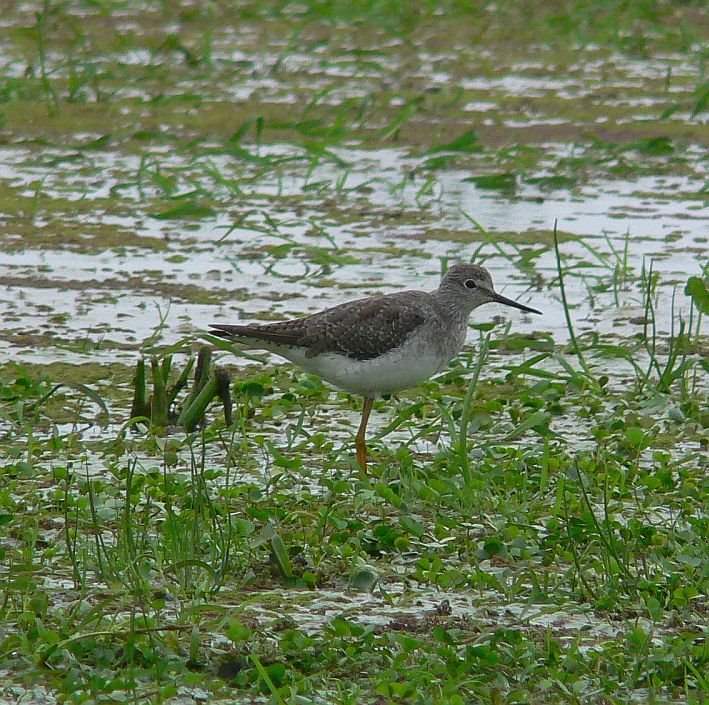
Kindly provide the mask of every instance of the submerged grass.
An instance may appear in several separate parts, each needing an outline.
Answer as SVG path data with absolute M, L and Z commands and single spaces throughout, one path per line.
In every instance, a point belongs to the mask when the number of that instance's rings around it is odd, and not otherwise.
M 2 251 L 11 259 L 4 336 L 23 355 L 79 355 L 81 364 L 7 364 L 0 369 L 0 698 L 77 704 L 110 700 L 370 704 L 707 702 L 707 458 L 706 269 L 669 284 L 649 256 L 641 269 L 636 252 L 643 233 L 582 238 L 541 225 L 507 234 L 488 228 L 455 189 L 470 188 L 497 208 L 581 195 L 590 183 L 675 174 L 700 183 L 705 99 L 700 3 L 483 3 L 319 2 L 145 6 L 45 2 L 11 9 L 0 110 L 8 157 L 0 193 Z M 200 429 L 165 433 L 187 373 L 177 368 L 182 346 L 162 347 L 175 321 L 213 315 L 205 305 L 247 298 L 213 262 L 221 257 L 258 288 L 267 278 L 277 282 L 266 318 L 286 315 L 281 303 L 307 285 L 318 295 L 339 279 L 359 290 L 370 271 L 397 259 L 430 275 L 454 256 L 503 264 L 563 310 L 568 347 L 547 331 L 513 333 L 509 324 L 480 324 L 477 345 L 437 378 L 376 407 L 371 475 L 358 472 L 351 443 L 357 400 L 331 392 L 317 379 L 248 355 L 233 386 L 234 416 L 226 421 L 200 397 L 203 375 L 190 397 Z M 587 295 L 593 315 L 634 304 L 642 319 L 635 336 L 607 335 L 581 328 L 578 297 Z M 149 404 L 144 362 L 137 370 L 132 414 L 126 350 L 151 356 L 155 403 Z M 135 339 L 146 296 L 160 295 L 157 326 Z M 700 206 L 706 189 L 680 192 L 670 183 L 660 195 Z M 55 293 L 76 292 L 74 308 L 55 311 Z M 66 253 L 81 263 L 69 282 L 60 267 Z M 664 312 L 666 286 L 687 297 Z M 128 290 L 141 302 L 124 309 L 118 292 Z M 74 335 L 69 325 L 76 316 L 93 330 Z M 362 245 L 361 232 L 375 230 L 382 238 Z M 154 411 L 153 427 L 130 423 Z M 50 291 L 46 299 L 27 300 L 33 289 Z M 102 291 L 105 315 L 93 311 Z M 377 272 L 365 284 L 378 291 Z
M 706 425 L 683 404 L 681 380 L 648 393 L 649 381 L 613 392 L 597 375 L 590 360 L 580 373 L 546 352 L 507 373 L 489 371 L 508 331 L 485 332 L 477 355 L 426 386 L 426 400 L 399 402 L 398 420 L 375 445 L 372 476 L 360 477 L 350 451 L 319 430 L 317 406 L 328 398 L 323 386 L 305 375 L 292 379 L 277 370 L 236 388 L 239 417 L 231 429 L 218 422 L 196 434 L 161 437 L 120 434 L 89 442 L 61 431 L 42 413 L 25 451 L 3 468 L 7 483 L 2 500 L 6 572 L 2 612 L 6 630 L 0 652 L 21 682 L 40 670 L 58 696 L 76 703 L 123 691 L 137 701 L 169 700 L 178 683 L 197 683 L 215 698 L 266 694 L 275 702 L 296 702 L 317 692 L 332 702 L 379 702 L 379 697 L 448 703 L 521 692 L 534 702 L 572 702 L 596 695 L 619 702 L 638 692 L 653 692 L 655 701 L 701 702 L 707 661 L 701 625 L 705 619 L 707 521 L 703 514 Z M 291 417 L 286 445 L 268 440 L 267 429 Z M 37 396 L 44 381 L 4 385 Z M 336 596 L 334 617 L 318 614 Z M 683 419 L 666 412 L 674 405 L 688 409 Z M 114 674 L 111 683 L 90 676 L 97 671 Z M 437 439 L 438 452 L 418 448 Z M 19 438 L 22 419 L 10 417 Z M 690 379 L 698 358 L 682 371 Z

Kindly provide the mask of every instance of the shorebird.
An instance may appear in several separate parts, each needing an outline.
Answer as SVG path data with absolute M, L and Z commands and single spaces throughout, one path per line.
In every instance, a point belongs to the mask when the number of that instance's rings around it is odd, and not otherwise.
M 476 308 L 487 303 L 498 303 L 536 314 L 541 312 L 495 292 L 490 274 L 483 266 L 458 262 L 446 272 L 437 290 L 430 292 L 411 290 L 350 301 L 302 318 L 271 323 L 242 325 L 212 324 L 210 333 L 253 349 L 265 349 L 293 362 L 336 387 L 364 398 L 362 417 L 355 439 L 356 457 L 363 472 L 367 469 L 366 429 L 375 398 L 414 386 L 440 372 L 462 349 L 465 342 L 469 315 Z

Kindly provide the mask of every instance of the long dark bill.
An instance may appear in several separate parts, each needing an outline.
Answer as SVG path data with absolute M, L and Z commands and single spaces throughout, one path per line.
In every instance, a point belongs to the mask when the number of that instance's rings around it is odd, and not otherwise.
M 492 292 L 494 301 L 499 303 L 513 307 L 523 311 L 537 314 L 542 315 L 542 312 L 501 295 L 496 292 Z

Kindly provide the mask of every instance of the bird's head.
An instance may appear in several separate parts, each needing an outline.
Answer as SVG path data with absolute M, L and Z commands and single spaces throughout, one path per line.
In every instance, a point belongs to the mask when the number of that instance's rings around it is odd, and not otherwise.
M 540 311 L 503 296 L 495 291 L 490 274 L 487 269 L 479 265 L 467 263 L 459 263 L 454 265 L 447 271 L 442 280 L 439 289 L 439 294 L 446 296 L 454 296 L 465 303 L 465 308 L 470 311 L 484 304 L 494 302 L 513 307 L 526 312 L 541 314 Z

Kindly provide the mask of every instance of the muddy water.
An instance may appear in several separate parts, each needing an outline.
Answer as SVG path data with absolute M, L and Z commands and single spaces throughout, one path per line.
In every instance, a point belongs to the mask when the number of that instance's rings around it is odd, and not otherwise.
M 144 213 L 114 215 L 97 210 L 71 215 L 71 200 L 105 199 L 135 165 L 117 155 L 105 154 L 93 160 L 88 173 L 73 173 L 69 163 L 42 176 L 42 169 L 29 167 L 23 172 L 22 149 L 1 149 L 6 183 L 24 195 L 42 177 L 39 204 L 60 200 L 68 215 L 34 216 L 31 247 L 21 230 L 4 235 L 0 274 L 0 326 L 8 337 L 18 329 L 44 339 L 27 347 L 11 339 L 5 360 L 34 361 L 60 359 L 79 362 L 83 354 L 64 350 L 51 342 L 90 340 L 127 359 L 166 317 L 159 341 L 169 345 L 186 336 L 196 336 L 210 321 L 293 316 L 360 296 L 406 288 L 435 288 L 443 260 L 475 259 L 490 268 L 499 290 L 544 310 L 544 318 L 532 318 L 487 307 L 474 313 L 473 320 L 484 321 L 495 315 L 508 315 L 519 332 L 545 331 L 562 343 L 567 335 L 558 288 L 555 255 L 549 237 L 555 221 L 564 240 L 561 247 L 574 317 L 580 330 L 632 335 L 644 309 L 640 271 L 651 262 L 660 279 L 655 305 L 660 333 L 670 332 L 673 295 L 679 287 L 674 314 L 688 315 L 688 301 L 680 292 L 688 276 L 699 274 L 707 256 L 707 221 L 698 177 L 663 175 L 583 184 L 581 188 L 545 193 L 521 180 L 512 197 L 464 182 L 469 172 L 451 169 L 436 171 L 432 195 L 416 202 L 420 179 L 401 180 L 421 167 L 422 160 L 407 155 L 404 150 L 334 150 L 347 167 L 318 166 L 308 174 L 289 173 L 274 184 L 254 184 L 238 210 L 254 214 L 234 230 L 234 208 L 225 203 L 224 211 L 189 226 L 154 219 Z M 66 216 L 79 238 L 66 246 L 51 234 L 43 245 L 42 230 L 52 231 L 54 220 Z M 129 247 L 102 247 L 102 230 L 132 234 Z M 171 156 L 166 167 L 184 171 L 190 166 Z M 310 196 L 307 185 L 317 182 L 326 199 Z M 211 161 L 221 173 L 229 174 L 230 164 L 224 159 Z M 264 215 L 275 219 L 275 225 L 256 233 L 248 221 L 263 230 Z M 137 186 L 120 191 L 128 203 L 135 196 Z M 275 215 L 269 214 L 269 198 L 279 200 Z M 520 264 L 528 251 L 538 251 L 526 266 Z M 84 247 L 80 232 L 89 225 Z M 487 232 L 482 235 L 471 219 Z
M 58 14 L 43 66 L 58 99 L 52 115 L 50 94 L 34 93 L 35 101 L 8 100 L 0 151 L 0 362 L 132 364 L 144 349 L 195 341 L 210 322 L 285 318 L 374 293 L 436 286 L 446 261 L 475 259 L 489 267 L 499 290 L 545 311 L 537 318 L 488 306 L 473 313 L 474 323 L 506 316 L 515 332 L 548 334 L 560 345 L 568 340 L 550 231 L 557 222 L 569 301 L 577 333 L 595 333 L 621 343 L 638 332 L 646 309 L 641 271 L 651 266 L 659 278 L 652 297 L 659 335 L 667 335 L 690 308 L 682 289 L 688 277 L 700 274 L 707 258 L 706 135 L 697 96 L 702 77 L 700 45 L 651 44 L 623 52 L 581 35 L 573 48 L 543 27 L 531 28 L 518 13 L 496 12 L 471 40 L 468 26 L 437 17 L 412 29 L 408 39 L 379 28 L 312 22 L 297 28 L 297 17 L 226 17 L 209 31 L 208 51 L 181 62 L 160 46 L 161 33 L 184 33 L 182 48 L 202 46 L 204 26 L 181 25 L 148 5 L 106 15 L 78 5 L 63 11 L 96 40 L 77 51 Z M 38 79 L 35 50 L 19 33 L 1 50 L 6 75 L 17 81 Z M 35 12 L 30 4 L 15 7 L 7 27 L 33 25 Z M 72 78 L 79 84 L 69 98 L 65 82 Z M 116 31 L 132 39 L 115 44 Z
M 116 486 L 116 463 L 130 464 L 135 474 L 162 472 L 165 443 L 182 443 L 181 434 L 154 442 L 137 434 L 112 447 L 129 412 L 130 374 L 140 354 L 180 343 L 185 354 L 211 322 L 278 319 L 307 313 L 357 297 L 406 288 L 434 289 L 447 262 L 472 259 L 490 268 L 498 290 L 544 311 L 542 318 L 489 306 L 474 311 L 472 323 L 497 321 L 493 339 L 511 332 L 548 337 L 559 354 L 570 337 L 562 307 L 552 229 L 557 224 L 568 298 L 576 333 L 626 347 L 644 329 L 646 308 L 643 269 L 656 272 L 652 304 L 661 341 L 690 316 L 685 281 L 705 269 L 709 253 L 706 114 L 695 112 L 704 78 L 700 46 L 654 46 L 652 33 L 636 37 L 640 46 L 620 54 L 592 37 L 555 38 L 504 14 L 504 2 L 481 29 L 433 18 L 406 37 L 340 22 L 312 22 L 296 28 L 293 17 L 253 16 L 209 27 L 171 18 L 154 3 L 134 3 L 109 11 L 80 3 L 59 5 L 50 25 L 44 70 L 58 97 L 57 114 L 49 116 L 35 47 L 27 38 L 39 8 L 25 2 L 0 17 L 0 26 L 14 31 L 0 48 L 3 77 L 0 136 L 0 371 L 15 374 L 10 362 L 32 363 L 62 380 L 80 381 L 105 369 L 93 386 L 111 406 L 112 424 L 98 426 L 96 405 L 86 400 L 77 419 L 49 430 L 67 441 L 62 449 L 31 457 L 33 491 L 56 507 L 56 469 Z M 600 649 L 621 627 L 598 612 L 572 607 L 562 590 L 550 605 L 517 602 L 498 591 L 438 591 L 409 579 L 415 551 L 392 555 L 373 569 L 381 591 L 353 592 L 338 572 L 339 589 L 261 591 L 245 599 L 238 587 L 233 607 L 266 629 L 285 614 L 301 629 L 315 634 L 339 614 L 377 628 L 402 624 L 429 629 L 441 613 L 493 630 L 505 626 L 544 630 L 583 650 Z M 352 432 L 359 420 L 356 407 L 334 393 L 307 406 L 307 433 L 326 432 L 332 448 L 288 450 L 302 465 L 281 477 L 284 489 L 317 498 L 327 491 L 323 478 L 352 468 Z M 262 486 L 282 472 L 257 434 L 283 450 L 306 403 L 274 417 L 256 416 L 245 433 L 250 455 L 228 460 L 224 442 L 206 449 L 210 492 L 221 492 L 227 471 L 240 483 Z M 451 443 L 442 398 L 426 408 L 424 424 L 403 424 L 382 441 L 390 448 L 402 444 L 427 462 Z M 591 451 L 599 445 L 590 431 L 596 420 L 569 407 L 550 423 L 564 452 Z M 665 442 L 678 468 L 699 467 L 699 431 Z M 530 454 L 540 449 L 536 433 L 509 440 L 514 423 L 502 413 L 483 440 L 528 444 Z M 536 352 L 491 354 L 480 381 L 503 378 L 508 369 Z M 618 520 L 637 519 L 647 526 L 675 523 L 674 507 L 663 512 L 628 505 Z M 614 394 L 633 378 L 628 363 L 606 358 L 601 367 Z M 402 406 L 394 400 L 372 413 L 371 437 L 385 430 Z M 56 605 L 72 586 L 68 570 L 43 577 Z M 671 398 L 643 410 L 659 428 L 677 410 Z M 182 446 L 169 472 L 188 481 L 194 449 Z M 252 361 L 217 354 L 245 379 L 261 371 Z M 478 566 L 506 587 L 511 575 L 492 560 Z M 64 533 L 63 518 L 42 530 L 49 545 Z M 664 634 L 670 612 L 662 623 L 636 620 L 648 633 Z M 234 647 L 217 629 L 208 638 L 220 650 Z M 120 510 L 112 495 L 101 509 L 107 522 Z M 424 539 L 442 556 L 449 537 Z M 30 456 L 23 439 L 12 449 L 14 426 L 6 450 Z M 482 537 L 491 527 L 472 523 L 464 529 Z M 538 366 L 558 375 L 560 367 L 552 358 Z M 470 428 L 473 462 L 479 452 L 475 428 Z M 179 48 L 164 48 L 167 36 L 178 37 Z M 636 343 L 637 363 L 646 368 L 647 358 Z M 646 464 L 655 448 L 647 448 L 636 461 Z M 600 414 L 612 418 L 612 394 Z M 220 603 L 230 609 L 228 588 L 219 594 Z M 409 398 L 427 399 L 422 388 Z M 82 33 L 66 31 L 80 21 Z M 120 369 L 119 383 L 107 372 Z

